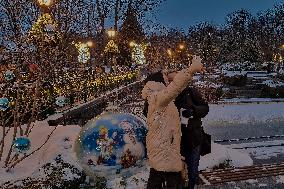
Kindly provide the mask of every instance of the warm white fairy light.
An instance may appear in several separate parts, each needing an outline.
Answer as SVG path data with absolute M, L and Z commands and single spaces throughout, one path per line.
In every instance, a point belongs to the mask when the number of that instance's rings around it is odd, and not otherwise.
M 146 64 L 146 59 L 144 53 L 147 47 L 147 45 L 143 44 L 138 44 L 134 42 L 130 42 L 130 46 L 132 49 L 132 58 L 135 63 L 138 64 L 143 65 L 141 64 Z
M 90 59 L 90 48 L 93 44 L 93 43 L 89 41 L 90 42 L 85 43 L 79 42 L 75 44 L 75 46 L 77 49 L 79 54 L 78 55 L 78 61 L 81 63 L 87 63 Z

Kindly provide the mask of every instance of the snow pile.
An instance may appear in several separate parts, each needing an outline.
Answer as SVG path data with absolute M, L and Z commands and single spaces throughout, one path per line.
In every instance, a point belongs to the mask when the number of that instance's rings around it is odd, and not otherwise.
M 284 175 L 279 175 L 281 176 L 277 176 L 277 181 L 276 179 L 277 183 L 279 183 L 284 184 Z
M 253 184 L 257 183 L 259 182 L 255 179 L 250 179 L 243 181 L 251 184 Z
M 273 102 L 284 102 L 284 99 L 282 98 L 231 98 L 229 99 L 223 99 L 218 102 L 221 103 L 256 103 Z M 222 88 L 223 91 L 227 91 L 230 89 L 228 88 Z
M 284 119 L 283 107 L 284 103 L 280 102 L 280 103 L 255 104 L 218 104 L 210 104 L 209 106 L 210 110 L 207 116 L 203 120 L 203 125 L 207 127 L 212 126 L 230 126 L 230 125 L 234 126 L 240 124 L 255 124 L 264 123 L 268 124 L 274 122 L 283 121 Z
M 240 76 L 244 76 L 248 73 L 245 71 L 231 71 L 223 70 L 223 71 L 224 76 L 231 77 Z
M 78 126 L 71 126 L 71 125 L 67 127 L 65 126 L 58 126 L 46 144 L 38 151 L 25 159 L 9 172 L 7 172 L 3 167 L 3 160 L 0 164 L 0 185 L 8 181 L 13 181 L 27 178 L 28 177 L 36 177 L 40 178 L 42 176 L 39 170 L 43 165 L 49 162 L 53 162 L 56 157 L 60 154 L 64 162 L 74 165 L 77 169 L 82 170 L 76 161 L 75 153 L 74 155 L 73 151 L 72 146 L 81 128 Z M 43 144 L 48 136 L 52 131 L 55 127 L 49 127 L 47 122 L 43 121 L 44 122 L 37 122 L 29 136 L 31 143 L 31 148 L 28 153 L 33 151 Z M 12 142 L 13 129 L 11 129 L 6 138 L 5 142 L 6 142 L 4 150 L 4 158 L 6 155 Z M 69 174 L 65 176 L 71 179 Z M 2 135 L 1 130 L 0 133 L 2 137 Z
M 253 165 L 253 161 L 248 153 L 244 152 L 241 152 L 237 150 L 231 149 L 225 146 L 211 142 L 211 153 L 201 157 L 200 162 L 199 170 L 204 170 L 209 168 L 213 168 L 215 166 L 225 162 L 227 160 L 231 160 L 231 166 L 238 167 L 248 166 Z
M 263 81 L 262 84 L 264 84 L 272 88 L 283 87 L 284 89 L 284 83 L 279 81 L 267 80 Z
M 114 179 L 107 182 L 107 188 L 120 189 L 138 189 L 136 188 L 142 189 L 146 188 L 147 182 L 149 177 L 150 167 L 145 167 L 145 170 L 138 173 L 126 179 L 121 177 L 118 177 Z
M 215 83 L 207 81 L 197 81 L 193 83 L 195 84 L 194 85 L 200 88 L 215 88 L 216 89 L 222 87 L 222 85 L 220 84 Z
M 274 141 L 256 142 L 250 143 L 232 144 L 227 147 L 230 148 L 245 148 L 240 150 L 241 152 L 245 152 L 250 154 L 256 159 L 269 159 L 273 157 L 276 157 L 281 154 L 284 154 L 284 149 L 282 145 L 284 144 L 284 140 L 272 140 Z

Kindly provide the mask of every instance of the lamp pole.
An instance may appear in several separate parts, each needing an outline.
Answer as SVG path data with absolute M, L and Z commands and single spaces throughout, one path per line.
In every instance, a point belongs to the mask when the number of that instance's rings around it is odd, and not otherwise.
M 116 36 L 116 31 L 112 28 L 110 28 L 107 32 L 109 38 L 111 42 L 112 39 L 113 43 Z M 116 58 L 114 53 L 116 52 L 112 52 L 111 55 L 112 65 L 115 66 L 116 66 Z

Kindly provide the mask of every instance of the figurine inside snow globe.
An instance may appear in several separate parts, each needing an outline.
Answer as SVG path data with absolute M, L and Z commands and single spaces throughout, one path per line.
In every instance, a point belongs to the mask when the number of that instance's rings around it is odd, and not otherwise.
M 146 164 L 146 152 L 145 143 L 147 130 L 145 122 L 135 115 L 127 113 L 106 113 L 89 121 L 82 129 L 76 143 L 76 152 L 78 160 L 88 175 L 110 178 L 114 177 L 117 174 L 121 174 L 126 177 L 131 175 L 136 172 Z

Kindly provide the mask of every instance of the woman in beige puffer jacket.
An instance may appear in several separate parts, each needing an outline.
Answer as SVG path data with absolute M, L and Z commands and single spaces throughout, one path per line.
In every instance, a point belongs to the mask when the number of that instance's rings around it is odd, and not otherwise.
M 182 162 L 180 152 L 180 144 L 181 136 L 180 119 L 178 111 L 173 101 L 183 90 L 188 84 L 192 77 L 195 72 L 202 72 L 203 68 L 200 57 L 195 57 L 192 64 L 189 68 L 181 70 L 174 78 L 170 84 L 166 86 L 162 83 L 153 81 L 148 81 L 144 87 L 142 91 L 142 98 L 148 101 L 148 110 L 147 117 L 148 133 L 146 139 L 147 154 L 149 159 L 149 166 L 157 171 L 168 172 L 180 172 L 182 169 Z M 164 80 L 167 80 L 167 78 L 164 74 Z

